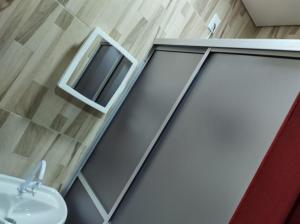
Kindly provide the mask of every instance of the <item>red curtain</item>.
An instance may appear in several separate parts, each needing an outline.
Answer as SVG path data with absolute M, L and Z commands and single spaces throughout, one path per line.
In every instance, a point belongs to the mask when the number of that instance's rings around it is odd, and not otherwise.
M 286 221 L 286 224 L 299 224 L 300 222 L 300 198 L 298 195 L 298 199 L 295 204 L 291 212 Z
M 300 188 L 300 96 L 299 94 L 295 102 L 277 135 L 246 192 L 234 214 L 229 224 L 300 224 L 300 199 L 298 199 Z

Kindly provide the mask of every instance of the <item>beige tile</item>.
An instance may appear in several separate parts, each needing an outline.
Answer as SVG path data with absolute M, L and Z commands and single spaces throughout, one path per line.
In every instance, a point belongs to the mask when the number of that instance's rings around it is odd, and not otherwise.
M 197 12 L 193 11 L 193 12 L 190 16 L 186 24 L 181 32 L 179 37 L 182 38 L 190 38 L 194 39 L 199 38 L 207 38 L 208 34 L 209 36 L 209 31 L 207 30 L 206 25 L 202 18 L 201 18 Z
M 60 132 L 66 123 L 68 119 L 68 118 L 62 115 L 63 114 L 58 114 L 55 118 L 50 126 L 50 128 Z
M 86 2 L 86 0 L 58 0 L 59 3 L 63 5 L 73 14 L 77 14 L 82 7 L 83 7 Z
M 75 103 L 65 103 L 62 108 L 59 112 L 61 115 L 68 118 L 65 123 L 61 130 L 61 132 L 65 133 L 66 131 L 77 117 L 81 112 L 84 105 L 82 104 L 78 105 L 74 102 Z
M 63 30 L 55 24 L 55 19 L 51 17 L 52 25 L 49 27 L 53 30 L 47 36 L 43 36 L 43 44 L 38 47 L 14 83 L 5 94 L 4 98 L 1 103 L 7 110 L 16 112 L 34 120 L 36 122 L 50 128 L 56 116 L 60 113 L 62 109 L 69 100 L 69 98 L 62 97 L 56 90 L 57 83 L 64 71 L 66 67 L 76 52 L 77 47 L 84 39 L 87 35 L 89 31 L 87 27 L 77 20 L 73 20 L 64 32 Z M 57 19 L 60 15 L 55 12 Z M 81 107 L 77 108 L 80 112 Z M 35 38 L 39 36 L 32 35 Z M 35 107 L 31 107 L 34 103 Z M 45 23 L 50 22 L 46 20 Z M 36 32 L 40 32 L 38 29 Z M 54 112 L 49 114 L 48 112 Z
M 11 87 L 6 93 L 4 97 L 1 102 L 1 105 L 6 108 L 10 111 L 14 111 L 14 109 L 25 91 L 30 85 L 35 78 L 35 77 L 44 75 L 41 70 L 43 64 L 47 63 L 45 59 L 48 57 L 49 53 L 53 50 L 53 46 L 61 36 L 62 31 L 57 26 L 52 29 L 50 33 L 43 39 L 44 45 L 39 45 L 38 49 L 34 52 L 30 59 L 26 64 Z M 45 74 L 49 74 L 49 72 Z
M 181 13 L 184 17 L 188 17 L 191 11 L 193 10 L 189 2 L 185 2 L 185 3 L 182 9 L 181 8 Z
M 109 34 L 115 41 L 119 41 L 119 40 L 121 37 L 121 33 L 115 28 L 113 28 L 111 32 Z
M 25 1 L 19 1 L 13 12 L 10 14 L 6 21 L 2 26 L 0 30 L 0 52 L 2 56 L 6 51 L 13 40 L 15 36 L 16 31 L 19 27 L 22 22 L 23 17 L 25 13 L 25 12 L 29 6 Z
M 95 117 L 91 112 L 84 110 L 82 110 L 76 117 L 67 129 L 66 128 L 65 134 L 81 142 L 84 142 L 86 137 L 87 137 L 95 124 Z M 101 116 L 103 115 L 99 113 L 98 115 Z
M 51 43 L 52 42 L 48 40 L 53 40 L 53 37 L 63 32 L 63 29 L 56 24 L 55 23 L 55 22 L 59 16 L 64 11 L 65 11 L 62 6 L 58 5 L 53 9 L 53 10 L 47 17 L 43 19 L 45 21 L 42 23 L 40 23 L 38 27 L 34 27 L 36 28 L 35 32 L 31 32 L 30 38 L 29 35 L 24 45 L 25 46 L 35 52 L 38 51 L 38 48 L 49 48 L 49 43 Z M 17 35 L 21 36 L 22 32 L 26 32 L 21 29 Z
M 56 133 L 46 128 L 31 122 L 27 127 L 14 150 L 14 153 L 29 158 L 34 156 L 37 155 L 38 151 L 44 151 L 48 149 L 54 140 L 56 136 Z
M 66 30 L 70 25 L 74 18 L 70 13 L 65 10 L 63 10 L 57 18 L 55 22 L 56 26 L 57 25 L 64 30 Z
M 25 178 L 29 173 L 30 161 L 29 163 L 28 159 L 22 156 L 16 155 L 18 154 L 8 153 L 7 152 L 3 153 L 1 151 L 0 164 L 1 174 L 4 174 L 21 178 Z
M 121 5 L 119 1 L 113 0 L 90 0 L 88 1 L 84 1 L 84 3 L 76 15 L 80 20 L 87 24 L 91 27 L 95 26 L 97 22 L 100 19 L 104 19 L 104 18 L 108 19 L 107 16 L 109 13 L 109 17 L 110 21 L 106 20 L 102 22 L 104 26 L 103 27 L 105 30 L 111 26 L 112 25 L 106 26 L 104 25 L 107 24 L 112 24 L 115 19 L 119 17 L 122 10 L 127 7 L 128 0 L 123 0 Z M 112 10 L 114 10 L 115 14 L 113 16 L 112 14 Z
M 64 179 L 67 178 L 66 175 L 68 173 L 68 169 L 74 159 L 78 158 L 78 152 L 80 155 L 85 148 L 84 146 L 70 138 L 66 136 L 62 135 L 58 135 L 53 143 L 48 150 L 44 157 L 47 162 L 47 172 L 45 178 L 45 183 L 54 187 L 59 188 Z M 76 161 L 77 164 L 80 161 Z
M 127 49 L 131 49 L 136 43 L 136 41 L 141 33 L 145 32 L 145 30 L 147 26 L 148 21 L 144 18 L 143 17 L 134 21 L 137 22 L 132 28 L 126 37 L 125 40 L 122 41 L 122 45 Z
M 17 6 L 22 0 L 14 0 L 9 7 L 4 10 L 3 9 L 1 13 L 0 14 L 0 27 L 4 27 L 4 25 L 11 16 L 15 11 Z
M 0 100 L 2 99 L 7 92 L 11 87 L 24 67 L 25 65 L 29 60 L 32 55 L 33 52 L 14 41 L 13 40 L 11 44 L 8 49 L 8 51 L 2 56 L 4 57 L 0 57 L 0 67 L 2 68 L 0 71 Z
M 8 18 L 5 19 L 5 23 L 2 24 L 0 31 L 0 52 L 2 56 L 6 51 L 16 36 L 18 32 L 23 26 L 24 24 L 31 15 L 32 13 L 40 2 L 40 0 L 34 0 L 22 1 L 18 0 L 20 1 L 16 1 L 14 9 L 11 14 L 7 14 Z M 55 1 L 53 0 L 48 0 L 51 1 Z
M 56 1 L 52 0 L 42 0 L 35 9 L 32 13 L 29 19 L 27 20 L 18 33 L 15 39 L 15 40 L 24 45 L 39 29 L 43 23 L 47 20 L 51 13 L 58 7 L 58 3 Z
M 28 120 L 21 117 L 10 112 L 9 116 L 8 116 L 0 129 L 0 151 L 1 155 L 0 158 L 2 157 L 2 153 L 12 153 L 19 141 L 23 135 L 26 129 L 29 124 Z
M 60 114 L 61 111 L 66 103 L 64 99 L 58 96 L 52 89 L 48 90 L 47 92 L 44 96 L 32 119 L 35 123 L 37 123 L 46 127 L 51 127 L 58 114 Z
M 182 10 L 185 5 L 185 2 L 176 0 L 170 7 L 169 9 L 167 20 L 165 23 L 164 31 L 166 34 L 165 38 L 178 38 L 181 33 L 182 29 L 184 29 L 184 28 L 189 20 L 189 18 L 181 14 Z
M 164 7 L 168 6 L 170 0 L 159 1 L 161 0 L 123 0 L 121 5 L 119 0 L 102 1 L 92 0 L 83 5 L 81 1 L 75 0 L 71 0 L 69 1 L 62 1 L 66 6 L 68 10 L 72 11 L 72 7 L 78 10 L 73 11 L 80 20 L 92 27 L 99 26 L 117 40 L 128 50 L 133 54 L 140 59 L 146 54 L 159 28 L 160 21 Z M 143 41 L 139 41 L 139 39 L 143 39 Z M 114 16 L 111 15 L 113 11 Z
M 34 81 L 32 81 L 28 88 L 25 91 L 20 99 L 16 105 L 15 110 L 16 113 L 30 119 L 33 118 L 33 117 L 35 113 L 38 109 L 47 91 L 47 88 Z

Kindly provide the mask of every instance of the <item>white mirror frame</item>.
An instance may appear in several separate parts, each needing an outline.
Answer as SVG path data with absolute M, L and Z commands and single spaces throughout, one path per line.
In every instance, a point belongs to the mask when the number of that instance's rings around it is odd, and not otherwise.
M 138 65 L 138 61 L 126 50 L 118 43 L 114 40 L 106 33 L 97 26 L 84 42 L 67 68 L 64 73 L 62 77 L 58 83 L 59 88 L 60 88 L 82 102 L 99 111 L 103 113 L 107 113 L 112 106 L 117 100 L 125 88 L 128 82 L 131 78 L 134 72 Z M 77 67 L 84 56 L 96 39 L 99 36 L 118 50 L 125 57 L 129 60 L 132 64 L 129 70 L 118 88 L 105 107 L 97 103 L 86 97 L 80 93 L 70 86 L 69 87 L 68 82 Z

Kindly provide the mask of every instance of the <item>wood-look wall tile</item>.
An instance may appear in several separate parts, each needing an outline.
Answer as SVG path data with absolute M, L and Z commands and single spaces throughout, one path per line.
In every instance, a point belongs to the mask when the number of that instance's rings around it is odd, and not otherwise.
M 69 153 L 73 155 L 73 149 L 74 151 L 77 143 L 73 140 L 73 139 L 63 135 L 58 135 L 49 148 L 44 157 L 48 164 L 47 170 L 48 170 L 45 177 L 45 182 L 49 184 L 55 180 L 60 172 L 63 168 L 63 161 L 69 158 L 65 155 Z
M 25 12 L 30 5 L 25 1 L 19 1 L 18 4 L 13 12 L 9 17 L 5 23 L 3 25 L 0 30 L 0 52 L 2 56 L 6 51 L 12 41 L 13 41 L 15 34 L 16 31 L 19 26 L 20 22 L 21 23 Z
M 56 19 L 57 19 L 60 14 L 65 9 L 60 5 L 58 5 L 51 13 L 47 18 L 38 28 L 30 37 L 24 44 L 24 46 L 30 49 L 35 53 L 39 52 L 41 48 L 48 48 L 51 43 L 52 45 L 51 47 L 55 46 L 52 44 L 56 42 L 50 42 L 51 38 L 53 39 L 55 36 L 57 40 L 58 38 L 63 31 L 60 27 L 55 24 Z
M 63 114 L 58 114 L 55 118 L 50 126 L 50 128 L 55 130 L 59 132 L 60 132 L 66 123 L 68 119 L 68 118 L 62 115 Z
M 0 13 L 0 27 L 4 27 L 4 25 L 14 12 L 15 11 L 17 6 L 21 0 L 14 0 L 10 5 L 9 7 L 8 7 Z
M 62 97 L 56 93 L 57 83 L 65 69 L 76 52 L 73 48 L 82 42 L 89 32 L 89 28 L 77 20 L 73 20 L 68 28 L 64 31 L 55 24 L 55 19 L 51 18 L 52 24 L 50 27 L 53 31 L 48 33 L 50 34 L 43 37 L 43 44 L 37 48 L 30 60 L 20 74 L 18 78 L 7 92 L 0 104 L 10 111 L 16 112 L 20 114 L 27 114 L 26 117 L 33 118 L 34 121 L 50 128 L 53 121 L 68 99 Z M 28 90 L 32 90 L 32 83 L 33 81 L 39 85 L 47 88 L 47 93 L 44 97 L 39 107 L 35 107 L 32 111 L 27 111 L 23 104 L 24 98 L 27 94 L 23 94 Z M 55 12 L 55 15 L 59 16 L 59 13 Z M 53 114 L 47 114 L 50 110 Z
M 104 13 L 109 7 L 109 2 L 111 1 L 103 0 L 90 0 L 88 1 L 84 1 L 84 3 L 83 5 L 81 0 L 80 4 L 81 3 L 82 4 L 81 6 L 78 12 L 76 15 L 79 19 L 90 26 L 94 26 L 93 25 L 98 16 Z M 111 16 L 111 19 L 113 19 L 113 16 Z M 76 3 L 80 1 L 75 1 Z M 111 0 L 112 2 L 115 0 Z
M 182 31 L 186 25 L 189 20 L 190 19 L 184 16 L 183 16 L 181 12 L 183 7 L 185 6 L 185 2 L 179 0 L 175 1 L 172 8 L 170 6 L 169 11 L 166 24 L 163 28 L 167 36 L 165 37 L 168 38 L 178 38 L 182 32 Z
M 207 30 L 206 25 L 202 18 L 199 16 L 197 12 L 193 11 L 193 12 L 186 24 L 181 32 L 179 36 L 179 38 L 197 38 L 201 37 L 205 38 L 209 35 L 209 31 Z
M 45 94 L 41 103 L 34 115 L 32 119 L 35 123 L 37 123 L 46 127 L 51 127 L 58 114 L 60 114 L 61 111 L 66 103 L 64 99 L 55 94 L 54 90 L 50 89 L 49 88 L 46 94 Z M 53 129 L 56 130 L 58 129 Z
M 182 9 L 181 10 L 181 14 L 185 17 L 187 17 L 190 11 L 191 9 L 192 11 L 191 5 L 187 2 L 186 1 Z
M 24 93 L 29 87 L 34 79 L 38 76 L 44 76 L 46 72 L 41 69 L 45 66 L 46 60 L 53 49 L 53 45 L 55 45 L 61 36 L 62 33 L 60 28 L 56 26 L 50 26 L 49 29 L 51 31 L 48 35 L 44 36 L 42 40 L 41 40 L 44 44 L 38 46 L 38 47 L 33 53 L 30 59 L 24 67 L 11 87 L 5 94 L 4 98 L 0 102 L 3 107 L 10 111 L 15 111 L 16 106 L 20 100 Z M 11 62 L 17 63 L 14 58 Z M 49 74 L 49 68 L 47 74 Z
M 66 131 L 73 122 L 81 112 L 84 106 L 83 104 L 80 106 L 79 106 L 74 103 L 75 104 L 69 103 L 64 103 L 63 107 L 62 108 L 59 112 L 61 115 L 68 118 L 65 123 L 63 127 L 61 128 L 61 132 L 63 133 L 67 132 Z
M 155 13 L 153 14 L 153 18 L 150 20 L 148 22 L 145 29 L 144 28 L 144 32 L 141 33 L 136 40 L 135 44 L 129 49 L 132 54 L 135 55 L 138 60 L 140 60 L 145 57 L 145 56 L 149 51 L 152 46 L 154 40 L 158 33 L 160 28 L 160 24 L 164 14 L 165 9 L 160 4 L 156 9 Z
M 60 173 L 58 177 L 58 178 L 52 180 L 54 181 L 52 185 L 56 188 L 61 191 L 61 190 L 65 189 L 75 174 L 76 170 L 76 169 L 81 163 L 84 158 L 87 148 L 84 144 L 78 143 L 77 142 L 73 150 L 66 154 L 66 156 L 65 160 L 63 160 L 61 164 L 63 168 Z
M 211 16 L 212 18 L 213 12 L 215 11 L 215 7 L 216 8 L 218 3 L 219 3 L 226 7 L 227 6 L 226 1 L 220 2 L 222 1 L 216 0 L 209 0 L 207 3 L 206 7 L 204 9 L 200 14 L 204 21 L 208 21 Z
M 18 43 L 14 41 L 13 40 L 11 44 L 8 49 L 8 51 L 2 56 L 4 57 L 0 57 L 0 67 L 2 68 L 0 71 L 0 100 L 2 99 L 7 92 L 11 87 L 24 67 L 31 57 L 33 53 L 28 49 L 23 47 Z
M 189 0 L 189 1 L 196 12 L 200 15 L 202 14 L 205 8 L 206 6 L 207 8 L 207 5 L 208 1 L 206 0 Z
M 299 32 L 299 27 L 297 26 L 290 26 L 288 27 L 289 29 L 288 35 L 292 35 L 291 36 L 298 34 L 296 33 Z
M 23 135 L 30 122 L 26 119 L 13 113 L 10 113 L 8 117 L 7 117 L 0 130 L 0 154 L 1 152 L 0 158 L 2 157 L 2 153 L 7 154 L 5 153 L 12 154 L 16 146 Z M 0 163 L 1 165 L 1 160 Z
M 161 9 L 159 8 L 165 9 L 167 6 L 169 2 L 169 0 L 168 0 L 164 2 L 160 0 L 143 0 L 141 3 L 140 8 L 139 6 L 138 10 L 143 16 L 147 21 L 152 21 L 157 15 L 157 11 Z
M 253 38 L 258 36 L 259 31 L 260 30 L 256 28 L 258 27 L 255 27 L 251 19 L 250 19 L 244 23 L 242 28 L 238 34 L 239 37 L 242 38 L 251 38 L 251 37 Z
M 49 88 L 53 89 L 57 87 L 57 84 L 66 68 L 70 63 L 77 51 L 80 46 L 85 39 L 87 37 L 91 30 L 85 25 L 78 20 L 74 19 L 65 31 L 61 35 L 57 41 L 52 47 L 52 51 L 48 53 L 47 58 L 44 58 L 44 63 L 40 68 L 41 75 L 35 77 L 35 80 L 41 84 L 46 86 Z
M 86 0 L 58 0 L 59 3 L 65 6 L 68 10 L 69 11 L 73 14 L 74 14 L 74 15 L 78 13 L 81 8 L 83 7 L 86 2 Z
M 142 2 L 141 0 L 124 0 L 120 5 L 118 0 L 111 0 L 113 1 L 108 1 L 104 4 L 105 3 L 98 5 L 102 9 L 97 9 L 103 11 L 102 13 L 97 13 L 94 17 L 93 23 L 88 24 L 93 27 L 95 26 L 99 26 L 103 28 L 103 30 L 109 33 L 115 28 L 117 27 L 118 31 L 123 35 L 121 36 L 126 36 L 126 32 L 128 32 L 128 30 L 132 30 L 132 27 L 135 26 L 142 16 L 142 15 L 138 10 Z M 127 29 L 122 30 L 120 26 L 121 23 L 126 23 Z M 114 11 L 114 16 L 110 16 L 112 11 Z M 79 16 L 78 18 L 80 19 L 83 17 Z
M 109 33 L 123 45 L 128 50 L 139 59 L 145 56 L 159 28 L 160 22 L 156 21 L 161 17 L 157 15 L 159 11 L 165 7 L 167 7 L 170 1 L 166 0 L 162 1 L 158 0 L 123 0 L 121 6 L 119 0 L 103 1 L 98 1 L 92 0 L 85 4 L 80 4 L 83 2 L 76 0 L 71 0 L 64 4 L 71 11 L 73 6 L 78 9 L 76 14 L 77 18 L 92 27 L 99 26 L 104 30 Z M 144 39 L 141 45 L 137 43 L 133 44 L 135 40 L 140 38 Z M 114 16 L 111 16 L 111 12 L 114 12 Z
M 30 17 L 22 27 L 22 28 L 18 33 L 15 39 L 17 41 L 21 44 L 25 44 L 38 30 L 42 24 L 46 21 L 52 12 L 58 7 L 58 3 L 54 0 L 42 0 L 36 8 L 32 13 Z
M 147 20 L 144 18 L 139 19 L 141 20 L 137 20 L 138 22 L 133 28 L 129 34 L 123 42 L 124 43 L 122 43 L 125 48 L 129 49 L 134 45 L 136 40 L 142 31 L 143 33 L 146 28 L 147 24 Z
M 72 162 L 71 161 L 76 158 L 78 153 L 80 154 L 85 147 L 80 144 L 73 139 L 64 135 L 58 135 L 44 156 L 44 158 L 47 162 L 48 166 L 47 167 L 47 172 L 45 178 L 45 183 L 52 186 L 59 188 L 61 184 L 67 176 L 65 176 L 67 172 L 64 170 L 68 170 L 68 169 Z
M 1 174 L 4 174 L 21 178 L 26 178 L 24 177 L 28 176 L 29 172 L 28 168 L 30 167 L 30 161 L 26 158 L 13 153 L 1 152 L 0 162 L 0 166 Z
M 16 4 L 16 5 L 12 13 L 8 15 L 8 17 L 1 27 L 0 32 L 0 50 L 1 54 L 4 54 L 11 43 L 15 38 L 19 31 L 30 17 L 32 13 L 38 5 L 39 4 L 41 0 L 27 0 L 25 1 L 21 0 L 17 0 L 12 4 Z M 55 1 L 53 0 L 48 0 L 51 1 Z
M 74 18 L 70 13 L 65 10 L 63 10 L 57 18 L 55 22 L 55 24 L 62 28 L 64 30 L 66 30 L 70 25 Z
M 89 134 L 95 124 L 95 117 L 91 114 L 88 112 L 84 110 L 82 110 L 73 121 L 70 125 L 65 132 L 66 135 L 78 140 L 78 141 L 83 142 L 85 141 L 85 139 Z
M 120 37 L 121 37 L 121 33 L 115 28 L 113 29 L 111 29 L 113 30 L 109 33 L 112 38 L 117 41 L 119 41 Z
M 30 119 L 33 118 L 33 117 L 35 113 L 38 109 L 47 91 L 47 88 L 34 81 L 30 84 L 30 85 L 25 91 L 16 106 L 15 111 L 18 114 Z
M 166 38 L 168 34 L 166 30 L 166 28 L 171 21 L 171 19 L 175 13 L 176 12 L 176 8 L 179 6 L 180 0 L 172 0 L 174 1 L 170 1 L 170 3 L 166 9 L 165 9 L 164 13 L 160 26 L 160 32 L 158 34 L 158 38 Z M 176 25 L 177 27 L 177 24 Z
M 48 149 L 54 140 L 56 136 L 56 133 L 55 133 L 49 129 L 36 124 L 32 122 L 27 126 L 25 130 L 16 147 L 14 150 L 14 153 L 28 158 L 33 156 L 36 154 L 37 150 L 42 151 L 44 150 L 42 148 Z

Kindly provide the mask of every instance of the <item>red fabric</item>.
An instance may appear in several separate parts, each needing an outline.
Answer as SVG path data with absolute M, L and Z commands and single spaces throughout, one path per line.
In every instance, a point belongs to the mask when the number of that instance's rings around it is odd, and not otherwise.
M 286 224 L 299 224 L 300 222 L 300 199 L 298 196 L 298 199 L 294 206 L 294 207 L 291 212 L 286 222 Z
M 300 223 L 300 219 L 297 218 L 300 211 L 296 203 L 300 190 L 300 96 L 299 94 L 292 108 L 284 122 L 252 181 L 247 190 L 233 216 L 230 221 L 230 224 L 281 224 L 288 223 L 289 215 L 297 219 L 290 223 Z M 294 207 L 296 208 L 295 213 L 290 214 Z

